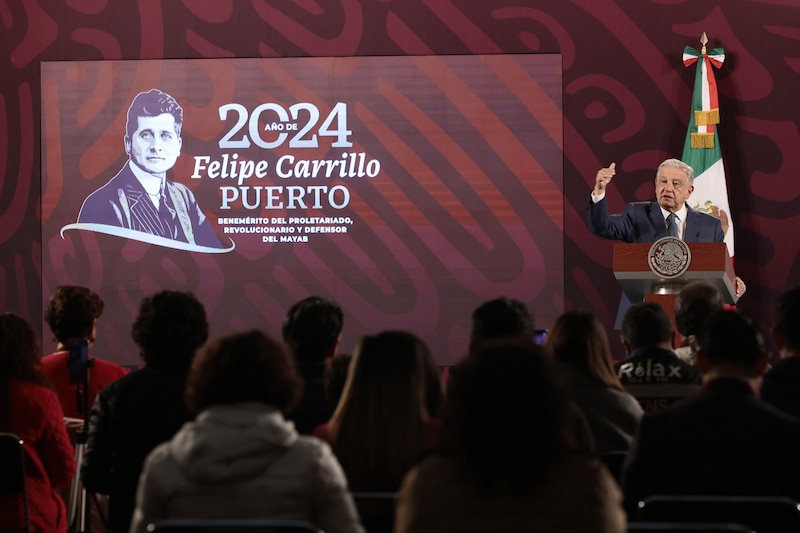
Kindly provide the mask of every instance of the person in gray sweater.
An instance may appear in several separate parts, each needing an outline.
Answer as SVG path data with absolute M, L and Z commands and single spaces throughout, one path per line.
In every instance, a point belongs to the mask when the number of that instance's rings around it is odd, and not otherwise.
M 301 381 L 289 355 L 283 346 L 258 330 L 222 337 L 198 355 L 187 378 L 186 397 L 191 411 L 197 413 L 195 421 L 186 424 L 171 440 L 157 447 L 147 458 L 139 484 L 131 533 L 145 533 L 149 523 L 175 518 L 264 518 L 308 521 L 330 533 L 363 533 L 362 527 L 342 469 L 328 445 L 313 437 L 299 435 L 283 414 L 300 398 Z

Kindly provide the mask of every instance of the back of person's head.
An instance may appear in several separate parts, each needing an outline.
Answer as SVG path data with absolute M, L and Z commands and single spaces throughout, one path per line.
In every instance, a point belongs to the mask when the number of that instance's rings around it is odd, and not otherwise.
M 41 375 L 38 369 L 40 365 L 41 353 L 36 334 L 28 321 L 13 313 L 5 313 L 0 315 L 0 373 L 4 376 L 12 376 L 28 380 L 36 380 L 35 376 Z
M 800 286 L 795 286 L 783 292 L 779 298 L 775 311 L 775 330 L 780 338 L 780 343 L 786 348 L 793 350 L 800 350 Z
M 680 291 L 675 302 L 674 315 L 676 328 L 685 337 L 699 334 L 708 318 L 716 312 L 724 308 L 724 303 L 720 291 L 710 283 L 700 280 L 696 280 L 685 285 Z
M 485 302 L 475 309 L 472 314 L 472 323 L 470 339 L 470 345 L 472 346 L 489 339 L 504 337 L 532 337 L 535 331 L 534 318 L 525 304 L 518 300 L 505 297 L 502 297 Z
M 333 446 L 352 487 L 361 490 L 396 490 L 404 474 L 414 461 L 424 445 L 424 425 L 429 415 L 426 408 L 426 395 L 430 393 L 428 375 L 433 359 L 426 345 L 411 333 L 400 331 L 389 331 L 363 337 L 355 349 L 342 395 L 329 424 L 329 433 Z M 437 394 L 442 395 L 441 382 Z
M 206 342 L 209 334 L 209 327 L 204 307 L 192 293 L 165 290 L 143 299 L 140 304 L 138 314 L 132 326 L 132 337 L 140 349 L 140 353 L 146 364 L 154 367 L 187 370 L 198 348 Z
M 194 358 L 187 380 L 186 398 L 189 409 L 196 414 L 211 406 L 256 402 L 271 406 L 285 413 L 294 406 L 299 399 L 302 383 L 290 355 L 283 345 L 257 330 L 229 335 L 212 342 Z
M 477 346 L 472 355 L 459 365 L 457 386 L 448 398 L 445 411 L 445 426 L 455 439 L 455 447 L 463 461 L 462 474 L 487 490 L 505 486 L 520 492 L 542 483 L 550 467 L 566 449 L 564 431 L 566 400 L 551 359 L 545 356 L 543 348 L 534 344 L 531 339 L 505 338 L 488 341 Z
M 282 335 L 284 340 L 293 351 L 295 358 L 301 362 L 320 362 L 334 353 L 337 344 L 343 328 L 343 313 L 341 307 L 334 301 L 317 296 L 310 296 L 293 304 L 285 316 L 282 327 Z
M 750 370 L 757 367 L 767 353 L 765 337 L 760 325 L 749 316 L 740 312 L 732 310 L 723 310 L 711 315 L 699 337 L 700 349 L 698 356 L 698 365 L 703 358 L 710 366 L 738 367 L 745 370 Z
M 622 386 L 615 372 L 611 355 L 611 350 L 606 331 L 599 319 L 592 312 L 585 310 L 572 310 L 564 313 L 557 318 L 547 337 L 545 348 L 559 363 L 567 365 L 578 372 L 598 379 L 610 386 L 622 390 Z
M 620 335 L 623 341 L 633 350 L 640 348 L 657 346 L 663 343 L 672 343 L 673 331 L 669 316 L 661 305 L 655 302 L 646 301 L 632 305 L 626 312 L 621 325 Z
M 0 425 L 7 430 L 13 429 L 6 426 L 6 417 L 11 413 L 11 408 L 9 396 L 9 381 L 12 377 L 42 385 L 48 385 L 47 380 L 41 370 L 41 353 L 36 333 L 26 320 L 12 313 L 0 314 Z
M 104 307 L 104 302 L 99 295 L 87 287 L 72 285 L 64 285 L 57 287 L 48 304 L 45 311 L 45 318 L 57 342 L 66 345 L 69 341 L 79 339 L 88 339 L 93 336 L 96 321 L 102 314 Z

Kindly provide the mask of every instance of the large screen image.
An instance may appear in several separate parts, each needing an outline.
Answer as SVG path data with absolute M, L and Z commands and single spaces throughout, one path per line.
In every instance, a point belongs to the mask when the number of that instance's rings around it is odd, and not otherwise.
M 424 339 L 441 365 L 456 363 L 467 350 L 471 311 L 483 301 L 505 295 L 528 304 L 539 327 L 547 327 L 562 309 L 564 280 L 562 94 L 560 55 L 448 56 L 47 62 L 42 64 L 42 255 L 43 303 L 59 284 L 86 285 L 99 293 L 107 304 L 98 324 L 94 355 L 125 365 L 141 364 L 129 332 L 141 298 L 163 289 L 191 291 L 204 303 L 214 336 L 257 327 L 279 337 L 283 315 L 293 303 L 311 294 L 335 299 L 346 312 L 340 351 L 351 351 L 360 336 L 390 329 L 409 330 Z

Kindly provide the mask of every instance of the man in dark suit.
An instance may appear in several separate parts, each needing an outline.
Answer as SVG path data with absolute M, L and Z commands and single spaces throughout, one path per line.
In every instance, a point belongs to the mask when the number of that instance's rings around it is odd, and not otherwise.
M 703 376 L 703 390 L 681 404 L 643 417 L 622 474 L 622 484 L 627 510 L 632 511 L 640 500 L 653 494 L 740 495 L 781 495 L 800 500 L 800 462 L 795 460 L 800 445 L 800 421 L 761 400 L 757 393 L 768 359 L 762 331 L 752 320 L 736 311 L 722 310 L 712 316 L 701 336 L 696 363 Z
M 589 206 L 588 221 L 590 230 L 597 235 L 610 239 L 632 242 L 653 242 L 670 234 L 668 217 L 674 212 L 675 236 L 687 242 L 723 242 L 724 236 L 720 220 L 708 214 L 691 209 L 686 202 L 693 191 L 694 171 L 690 166 L 677 159 L 666 159 L 657 169 L 655 183 L 656 201 L 628 203 L 623 214 L 608 215 L 604 190 L 615 174 L 615 162 L 607 168 L 599 170 Z
M 687 242 L 724 242 L 724 234 L 720 220 L 711 215 L 693 209 L 686 203 L 694 189 L 694 169 L 678 159 L 667 159 L 657 167 L 655 182 L 656 201 L 628 203 L 623 213 L 608 215 L 605 197 L 606 188 L 616 173 L 616 163 L 598 171 L 595 186 L 590 197 L 587 217 L 589 229 L 595 234 L 604 238 L 633 243 L 653 242 L 671 235 Z M 616 323 L 618 329 L 625 312 L 633 301 L 623 294 Z M 735 289 L 737 296 L 743 295 L 746 290 L 744 282 L 736 276 Z
M 98 225 L 88 228 L 103 232 L 105 227 L 115 227 L 133 231 L 111 232 L 115 234 L 166 246 L 175 246 L 165 239 L 186 243 L 190 248 L 196 246 L 216 248 L 223 247 L 197 203 L 191 190 L 184 185 L 167 179 L 167 173 L 174 165 L 180 154 L 182 143 L 183 110 L 173 97 L 156 89 L 136 95 L 128 110 L 124 142 L 129 161 L 110 181 L 87 197 L 83 204 L 78 217 L 78 223 Z

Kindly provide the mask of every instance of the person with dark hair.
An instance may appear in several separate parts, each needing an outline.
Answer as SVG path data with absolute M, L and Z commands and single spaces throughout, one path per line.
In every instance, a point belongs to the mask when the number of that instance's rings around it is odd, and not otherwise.
M 291 349 L 295 362 L 304 381 L 304 394 L 297 408 L 288 415 L 300 434 L 310 435 L 316 426 L 327 421 L 332 412 L 327 403 L 324 391 L 324 380 L 326 361 L 336 353 L 343 326 L 343 313 L 341 308 L 335 301 L 317 296 L 310 296 L 295 303 L 287 312 L 282 325 L 282 336 L 284 341 Z
M 700 374 L 696 368 L 677 357 L 673 349 L 673 330 L 669 316 L 660 304 L 650 301 L 645 301 L 630 306 L 623 319 L 620 335 L 628 357 L 614 365 L 618 378 L 624 387 L 643 385 L 653 385 L 700 384 Z M 665 395 L 642 405 L 646 411 L 657 410 L 672 404 L 679 399 L 679 395 L 667 395 L 665 387 Z
M 66 533 L 69 527 L 66 506 L 56 490 L 67 486 L 76 469 L 73 449 L 68 436 L 58 398 L 50 388 L 40 368 L 41 353 L 35 333 L 29 323 L 17 315 L 7 313 L 0 315 L 0 432 L 15 434 L 23 443 L 25 454 L 25 472 L 30 515 L 31 531 Z M 25 527 L 23 500 L 18 494 L 1 494 L 0 499 L 0 531 L 23 531 Z
M 525 304 L 518 300 L 505 297 L 500 297 L 485 302 L 478 306 L 472 313 L 472 322 L 470 336 L 470 354 L 476 346 L 489 340 L 516 338 L 533 339 L 536 330 L 533 315 Z M 575 402 L 569 402 L 568 407 L 571 431 L 571 441 L 577 447 L 585 451 L 592 452 L 597 450 L 587 420 Z M 457 386 L 459 368 L 457 366 L 452 369 L 448 383 L 448 389 Z
M 778 349 L 778 360 L 770 370 L 765 374 L 761 390 L 761 396 L 765 401 L 794 416 L 800 417 L 800 356 L 800 309 L 800 286 L 794 286 L 784 291 L 780 296 L 775 309 L 775 322 L 772 332 L 773 338 Z
M 95 341 L 97 320 L 104 310 L 104 301 L 98 294 L 86 287 L 71 285 L 58 286 L 45 309 L 45 319 L 53 334 L 57 351 L 42 358 L 43 371 L 57 393 L 65 416 L 75 418 L 85 418 L 88 414 L 86 406 L 92 406 L 100 389 L 125 375 L 128 371 L 119 365 L 90 356 L 86 367 L 88 391 L 84 391 L 70 376 L 70 343 L 76 341 L 85 341 L 90 347 Z
M 398 488 L 403 476 L 419 457 L 421 453 L 434 447 L 437 443 L 440 423 L 428 413 L 429 375 L 433 358 L 426 344 L 413 334 L 402 331 L 387 331 L 375 335 L 363 337 L 355 350 L 342 396 L 330 421 L 314 429 L 314 435 L 330 442 L 347 475 L 351 488 L 358 491 L 394 491 Z M 440 380 L 435 394 L 440 398 L 444 395 Z
M 694 364 L 694 357 L 699 347 L 697 338 L 709 317 L 716 312 L 724 308 L 723 298 L 719 290 L 707 281 L 695 280 L 682 287 L 675 301 L 674 315 L 676 327 L 685 340 L 686 344 L 674 350 L 680 358 L 690 364 Z
M 422 454 L 434 448 L 438 442 L 440 422 L 429 409 L 431 405 L 436 410 L 443 396 L 443 386 L 431 353 L 423 341 L 414 335 L 404 331 L 387 331 L 374 335 L 364 336 L 355 349 L 342 395 L 329 422 L 314 429 L 314 435 L 330 443 L 346 474 L 352 490 L 362 492 L 395 492 L 399 487 L 403 477 Z M 391 530 L 394 509 L 391 501 L 356 500 L 366 530 L 375 533 Z
M 184 518 L 223 518 L 234 519 L 265 518 L 308 521 L 329 532 L 361 532 L 358 516 L 342 470 L 327 444 L 308 436 L 299 436 L 292 424 L 284 419 L 284 415 L 300 398 L 302 383 L 289 354 L 282 345 L 260 332 L 255 330 L 222 337 L 199 353 L 191 367 L 186 386 L 186 401 L 196 420 L 185 425 L 168 441 L 155 448 L 148 456 L 139 483 L 136 508 L 130 530 L 134 533 L 146 533 L 148 524 L 160 520 Z
M 144 367 L 127 375 L 101 390 L 92 410 L 86 450 L 81 471 L 82 480 L 88 491 L 109 494 L 109 526 L 113 533 L 128 531 L 134 506 L 137 483 L 145 457 L 157 445 L 171 438 L 181 426 L 192 418 L 185 405 L 183 394 L 186 376 L 195 353 L 208 339 L 209 327 L 203 306 L 190 292 L 162 291 L 142 300 L 132 328 L 132 337 L 140 349 L 140 354 L 145 363 Z
M 621 493 L 602 462 L 587 455 L 575 452 L 567 440 L 565 429 L 568 425 L 566 392 L 558 381 L 552 364 L 532 339 L 504 338 L 476 345 L 472 356 L 460 363 L 458 387 L 448 398 L 444 407 L 442 442 L 439 450 L 411 469 L 398 492 L 395 532 L 488 531 L 546 531 L 623 532 L 626 524 L 621 505 Z
M 598 318 L 591 311 L 575 310 L 566 312 L 557 318 L 544 345 L 545 349 L 559 364 L 564 373 L 575 402 L 585 416 L 599 452 L 625 451 L 629 448 L 643 411 L 637 400 L 625 391 L 615 372 L 611 355 L 611 350 L 606 332 Z
M 514 337 L 519 336 L 532 337 L 535 331 L 534 318 L 525 304 L 518 300 L 505 297 L 500 297 L 483 303 L 472 312 L 472 322 L 470 338 L 470 345 L 474 346 L 487 339 L 502 337 Z
M 622 484 L 627 508 L 633 510 L 641 499 L 653 494 L 712 495 L 781 495 L 797 500 L 800 496 L 800 465 L 795 458 L 800 445 L 800 421 L 761 400 L 757 391 L 769 358 L 760 326 L 747 316 L 736 311 L 722 310 L 711 316 L 700 336 L 700 348 L 695 362 L 703 375 L 703 390 L 681 404 L 643 417 L 622 476 Z
M 87 229 L 110 232 L 102 226 L 109 226 L 137 232 L 115 232 L 111 233 L 166 246 L 174 247 L 170 240 L 183 242 L 189 245 L 216 248 L 223 248 L 189 187 L 166 178 L 167 172 L 174 166 L 182 148 L 183 109 L 172 96 L 156 88 L 136 95 L 128 110 L 124 146 L 130 160 L 113 178 L 86 198 L 78 215 L 78 223 L 96 226 Z

